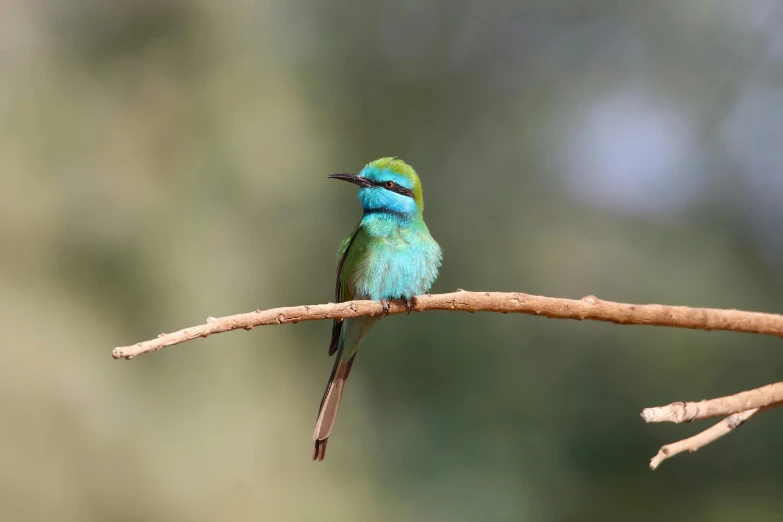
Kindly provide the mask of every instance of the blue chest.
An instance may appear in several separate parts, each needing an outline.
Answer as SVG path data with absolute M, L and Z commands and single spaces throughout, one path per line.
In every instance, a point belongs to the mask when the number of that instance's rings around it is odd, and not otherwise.
M 427 292 L 437 276 L 442 256 L 440 247 L 432 237 L 423 221 L 419 220 L 400 221 L 392 216 L 369 214 L 364 217 L 362 225 L 367 235 L 367 246 L 353 282 L 355 295 L 374 300 L 408 298 Z

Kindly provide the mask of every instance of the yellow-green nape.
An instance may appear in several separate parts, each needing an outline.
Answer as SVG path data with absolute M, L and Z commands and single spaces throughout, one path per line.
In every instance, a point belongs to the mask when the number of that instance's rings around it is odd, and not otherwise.
M 386 157 L 375 160 L 369 163 L 365 168 L 390 171 L 407 178 L 412 181 L 412 190 L 414 194 L 414 198 L 420 213 L 423 209 L 423 193 L 421 183 L 418 175 L 412 166 L 397 157 Z

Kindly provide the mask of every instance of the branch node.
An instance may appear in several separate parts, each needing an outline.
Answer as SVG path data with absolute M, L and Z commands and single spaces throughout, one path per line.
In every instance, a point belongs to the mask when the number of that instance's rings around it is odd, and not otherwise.
M 217 322 L 217 319 L 215 317 L 209 316 L 206 320 L 207 323 L 213 323 Z
M 728 418 L 727 417 L 727 422 L 726 422 L 729 429 L 733 430 L 737 428 L 742 425 L 745 421 L 745 420 L 738 417 L 734 415 L 733 415 Z

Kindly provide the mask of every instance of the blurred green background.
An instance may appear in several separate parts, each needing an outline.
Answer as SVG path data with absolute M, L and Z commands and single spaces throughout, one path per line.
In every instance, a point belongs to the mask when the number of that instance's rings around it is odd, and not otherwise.
M 659 447 L 711 425 L 644 425 L 638 415 L 643 407 L 728 394 L 780 380 L 783 360 L 779 338 L 554 320 L 526 316 L 432 312 L 384 319 L 367 339 L 347 391 L 325 463 L 311 463 L 312 426 L 332 361 L 326 354 L 331 325 L 323 321 L 219 335 L 125 362 L 111 360 L 110 350 L 221 315 L 333 299 L 335 251 L 361 215 L 354 189 L 326 179 L 328 173 L 357 171 L 374 158 L 396 154 L 411 163 L 423 178 L 429 227 L 446 254 L 434 291 L 503 290 L 576 298 L 592 293 L 604 299 L 783 312 L 783 2 L 718 0 L 538 1 L 517 2 L 419 1 L 4 0 L 0 5 L 0 432 L 0 518 L 4 521 L 433 521 L 779 521 L 783 515 L 783 417 L 773 411 L 696 454 L 679 456 L 653 474 L 646 466 Z

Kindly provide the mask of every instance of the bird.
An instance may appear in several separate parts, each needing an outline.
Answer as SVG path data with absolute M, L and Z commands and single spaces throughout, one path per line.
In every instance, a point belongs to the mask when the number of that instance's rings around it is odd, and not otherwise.
M 358 195 L 364 215 L 351 234 L 342 241 L 337 253 L 337 272 L 335 294 L 335 303 L 356 300 L 374 300 L 382 303 L 385 314 L 334 320 L 328 355 L 336 356 L 319 409 L 313 436 L 314 444 L 313 461 L 324 461 L 328 439 L 334 424 L 338 405 L 361 342 L 377 321 L 387 314 L 392 300 L 404 303 L 410 314 L 413 297 L 427 292 L 437 277 L 442 260 L 441 248 L 431 235 L 423 217 L 423 194 L 420 179 L 413 167 L 397 157 L 386 157 L 367 163 L 358 174 L 334 174 L 327 177 L 359 185 Z

